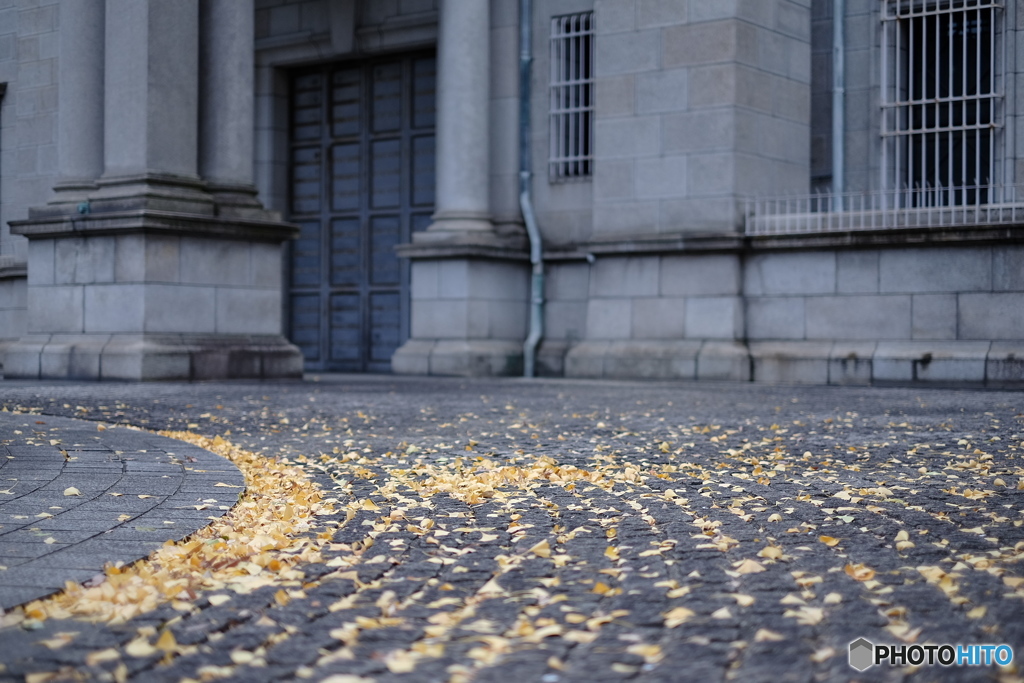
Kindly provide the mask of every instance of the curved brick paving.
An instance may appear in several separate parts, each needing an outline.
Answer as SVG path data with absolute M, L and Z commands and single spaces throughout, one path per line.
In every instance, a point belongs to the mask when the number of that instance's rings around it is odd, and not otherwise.
M 221 516 L 237 499 L 241 488 L 214 487 L 218 482 L 240 487 L 245 484 L 241 472 L 227 460 L 198 447 L 144 431 L 115 427 L 99 430 L 97 423 L 60 417 L 2 412 L 0 416 L 0 608 L 6 609 L 55 592 L 68 580 L 82 582 L 101 572 L 106 562 L 131 562 L 144 557 L 167 540 L 178 540 L 209 523 L 210 516 Z M 80 495 L 65 495 L 73 487 Z
M 1007 643 L 1024 655 L 1024 392 L 1001 392 L 708 384 L 431 379 L 348 376 L 310 382 L 113 385 L 2 382 L 0 406 L 222 436 L 242 447 L 271 456 L 312 457 L 304 464 L 322 486 L 342 500 L 336 513 L 316 518 L 332 541 L 284 595 L 276 584 L 244 593 L 201 594 L 193 604 L 166 605 L 118 626 L 51 620 L 38 631 L 0 629 L 0 683 L 34 680 L 231 681 L 461 682 L 734 681 L 1021 681 L 1018 674 L 982 667 L 873 668 L 859 675 L 846 664 L 846 645 L 862 636 L 876 643 Z M 132 655 L 128 643 L 173 633 L 176 656 L 162 664 L 162 654 Z M 41 642 L 77 632 L 70 644 L 53 650 Z M 91 654 L 113 648 L 118 657 L 89 660 Z

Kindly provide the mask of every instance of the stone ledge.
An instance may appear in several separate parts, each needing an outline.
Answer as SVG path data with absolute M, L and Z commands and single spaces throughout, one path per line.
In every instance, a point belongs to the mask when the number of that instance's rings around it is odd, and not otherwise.
M 195 380 L 241 378 L 265 379 L 302 377 L 303 359 L 300 351 L 283 337 L 275 335 L 250 335 L 44 334 L 27 336 L 7 344 L 3 361 L 4 377 L 10 379 L 58 379 L 143 381 L 160 380 Z
M 707 234 L 678 234 L 644 235 L 611 239 L 595 240 L 581 244 L 552 247 L 546 249 L 544 255 L 545 260 L 561 261 L 590 259 L 595 256 L 621 256 L 672 253 L 737 252 L 743 250 L 745 237 L 737 233 L 709 233 Z
M 0 280 L 26 278 L 27 276 L 27 262 L 10 256 L 0 256 Z
M 256 220 L 249 218 L 230 217 L 145 209 L 132 211 L 50 216 L 10 222 L 11 232 L 33 239 L 92 236 L 137 233 L 153 233 L 216 237 L 252 241 L 282 242 L 298 235 L 298 226 L 273 220 Z
M 1024 225 L 1000 225 L 998 226 L 914 228 L 780 235 L 749 236 L 741 233 L 675 234 L 654 234 L 594 240 L 587 242 L 546 247 L 544 254 L 545 260 L 555 261 L 588 260 L 596 256 L 618 256 L 723 252 L 729 253 L 844 248 L 936 246 L 966 244 L 974 245 L 1016 243 L 1024 243 Z
M 994 225 L 986 226 L 890 228 L 886 229 L 824 233 L 806 233 L 778 235 L 750 236 L 746 238 L 748 248 L 754 251 L 781 250 L 810 250 L 830 248 L 904 246 L 936 246 L 968 243 L 977 244 L 1024 243 L 1024 225 Z
M 416 233 L 412 242 L 396 245 L 395 250 L 399 257 L 413 259 L 437 259 L 476 258 L 521 261 L 529 261 L 528 245 L 525 235 L 520 233 L 500 234 L 493 230 L 450 232 L 441 230 L 434 232 L 429 230 Z

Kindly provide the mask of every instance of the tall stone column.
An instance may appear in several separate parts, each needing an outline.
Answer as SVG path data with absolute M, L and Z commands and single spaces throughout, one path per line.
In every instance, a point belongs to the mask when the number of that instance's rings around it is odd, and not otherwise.
M 12 230 L 29 238 L 28 335 L 8 348 L 3 369 L 7 377 L 147 380 L 294 376 L 302 374 L 302 354 L 282 336 L 281 245 L 297 231 L 260 207 L 252 189 L 252 72 L 252 10 L 252 0 L 105 0 L 103 64 L 103 173 L 78 205 L 57 201 L 30 211 L 28 220 L 11 222 Z M 85 168 L 86 156 L 95 167 L 95 150 L 70 134 L 67 151 L 70 169 Z M 200 91 L 200 42 L 204 59 L 216 72 Z M 73 9 L 60 20 L 74 22 L 81 0 L 60 4 Z M 223 116 L 232 117 L 229 124 L 250 129 L 233 135 Z M 217 88 L 236 76 L 240 79 L 228 88 Z M 60 60 L 76 58 L 74 49 Z
M 490 25 L 490 2 L 486 0 L 442 0 L 439 21 L 437 117 L 436 140 L 436 189 L 434 221 L 427 231 L 416 237 L 426 241 L 452 238 L 451 234 L 492 231 L 489 206 L 490 141 L 489 137 Z
M 59 36 L 58 89 L 58 161 L 59 177 L 55 192 L 60 201 L 80 202 L 88 191 L 95 189 L 95 181 L 103 173 L 104 117 L 104 64 L 105 4 L 94 0 L 67 0 L 61 4 L 61 16 Z
M 522 343 L 526 335 L 530 268 L 522 232 L 499 233 L 493 225 L 490 205 L 491 157 L 491 86 L 496 74 L 490 59 L 492 26 L 489 0 L 442 0 L 439 21 L 435 213 L 431 227 L 413 235 L 412 243 L 398 246 L 398 254 L 411 259 L 411 338 L 392 356 L 392 369 L 398 373 L 452 375 L 512 375 L 522 373 Z
M 200 0 L 200 41 L 199 64 L 200 84 L 199 171 L 217 202 L 220 215 L 232 213 L 243 215 L 253 210 L 263 211 L 256 198 L 253 166 L 254 152 L 255 0 Z
M 213 214 L 212 202 L 199 182 L 198 166 L 199 44 L 199 11 L 195 0 L 106 0 L 106 39 L 104 107 L 104 172 L 99 182 L 101 191 L 93 200 L 94 210 L 147 208 Z

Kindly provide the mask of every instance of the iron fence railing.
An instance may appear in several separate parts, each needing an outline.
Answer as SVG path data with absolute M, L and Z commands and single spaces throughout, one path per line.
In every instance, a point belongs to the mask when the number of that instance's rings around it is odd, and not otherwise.
M 996 185 L 977 185 L 960 187 L 924 187 L 857 193 L 825 193 L 748 199 L 745 204 L 745 224 L 747 235 L 768 235 L 839 232 L 911 228 L 961 227 L 1024 223 L 1024 187 Z

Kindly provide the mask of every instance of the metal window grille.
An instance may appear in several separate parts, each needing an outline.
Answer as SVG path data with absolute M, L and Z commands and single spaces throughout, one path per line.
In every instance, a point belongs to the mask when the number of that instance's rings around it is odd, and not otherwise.
M 564 180 L 591 176 L 593 167 L 594 58 L 594 21 L 592 11 L 553 18 L 551 23 L 550 128 L 549 177 L 553 180 Z
M 881 132 L 883 139 L 882 192 L 892 192 L 891 198 L 911 202 L 905 208 L 925 206 L 975 206 L 1006 201 L 992 194 L 1013 181 L 1000 166 L 1008 162 L 1005 152 L 1005 70 L 1004 3 L 994 0 L 882 0 L 882 113 Z

